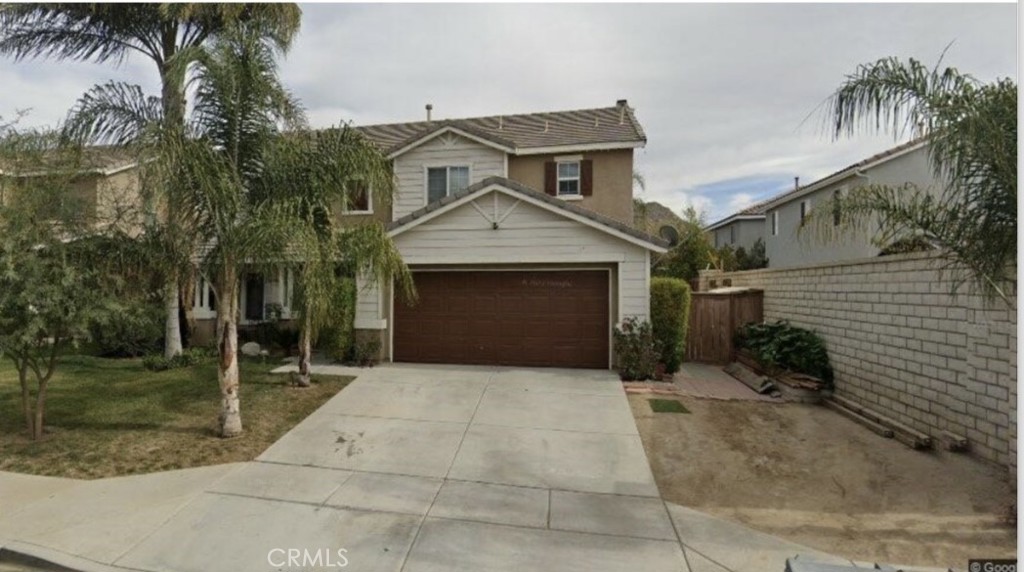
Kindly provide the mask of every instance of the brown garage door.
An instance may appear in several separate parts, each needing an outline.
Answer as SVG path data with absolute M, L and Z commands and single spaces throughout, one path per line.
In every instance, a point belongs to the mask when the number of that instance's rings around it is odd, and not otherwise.
M 413 273 L 420 300 L 412 307 L 395 300 L 394 333 L 394 357 L 396 361 L 414 362 L 569 367 L 607 368 L 609 352 L 609 272 L 603 270 L 589 271 L 421 271 Z

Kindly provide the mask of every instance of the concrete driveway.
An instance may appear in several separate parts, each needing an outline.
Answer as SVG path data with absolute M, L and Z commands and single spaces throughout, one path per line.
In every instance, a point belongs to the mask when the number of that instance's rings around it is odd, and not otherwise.
M 672 523 L 657 490 L 623 388 L 611 372 L 463 367 L 389 366 L 368 371 L 264 453 L 258 460 L 232 471 L 116 562 L 118 566 L 148 570 L 208 571 L 213 563 L 230 563 L 233 570 L 303 570 L 317 567 L 287 564 L 287 549 L 335 555 L 342 548 L 350 570 L 426 571 L 443 570 L 615 570 L 676 571 L 688 569 Z
M 344 569 L 358 571 L 600 571 L 759 572 L 785 569 L 785 560 L 797 554 L 817 562 L 851 565 L 850 561 L 825 554 L 660 499 L 621 384 L 607 371 L 390 366 L 361 371 L 324 365 L 322 373 L 355 375 L 359 378 L 265 452 L 258 461 L 88 481 L 56 479 L 0 472 L 0 570 L 7 555 L 28 555 L 84 572 L 292 571 Z

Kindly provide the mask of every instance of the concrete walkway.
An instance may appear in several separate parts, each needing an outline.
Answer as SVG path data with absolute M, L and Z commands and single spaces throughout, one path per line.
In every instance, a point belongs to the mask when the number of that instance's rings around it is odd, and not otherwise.
M 86 482 L 39 480 L 38 488 L 26 484 L 26 477 L 0 473 L 0 491 L 18 480 L 17 505 L 0 493 L 0 546 L 82 570 L 207 571 L 309 570 L 338 568 L 362 571 L 525 570 L 746 572 L 783 571 L 786 558 L 797 555 L 837 564 L 852 564 L 661 500 L 621 384 L 611 372 L 439 366 L 389 366 L 356 371 L 360 377 L 267 450 L 256 462 Z M 320 561 L 287 561 L 290 550 Z M 324 365 L 320 373 L 353 373 Z

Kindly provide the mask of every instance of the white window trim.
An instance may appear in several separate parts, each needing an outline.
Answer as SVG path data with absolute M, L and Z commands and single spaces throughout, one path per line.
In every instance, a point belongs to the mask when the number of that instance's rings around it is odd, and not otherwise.
M 779 213 L 776 209 L 776 211 L 772 211 L 771 224 L 771 236 L 778 236 L 779 224 Z
M 556 171 L 556 197 L 566 200 L 582 200 L 583 196 L 582 191 L 582 156 L 575 156 L 571 157 L 555 157 Z M 571 164 L 573 163 L 577 164 L 577 176 L 573 177 L 562 177 L 559 168 L 561 164 Z M 563 181 L 573 181 L 574 179 L 577 183 L 577 193 L 562 193 L 560 183 Z
M 423 164 L 423 205 L 429 204 L 429 169 L 444 168 L 448 169 L 455 168 L 466 168 L 468 171 L 468 185 L 471 186 L 474 184 L 473 177 L 473 169 L 472 164 L 454 164 L 446 162 L 432 163 Z M 446 170 L 446 197 L 451 195 L 450 176 Z
M 349 210 L 348 205 L 348 201 L 344 199 L 342 206 L 342 213 L 346 215 L 354 215 L 373 214 L 373 193 L 371 185 L 367 185 L 366 193 L 367 193 L 367 210 Z M 347 188 L 346 190 L 346 199 L 347 197 Z M 354 180 L 360 180 L 359 178 Z

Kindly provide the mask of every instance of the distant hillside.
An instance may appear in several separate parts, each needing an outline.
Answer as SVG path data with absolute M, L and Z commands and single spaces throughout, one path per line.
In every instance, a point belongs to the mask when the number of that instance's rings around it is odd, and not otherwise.
M 679 228 L 684 224 L 683 219 L 673 212 L 671 209 L 656 201 L 646 202 L 636 198 L 634 206 L 634 227 L 650 234 L 656 235 L 662 226 L 668 225 Z

